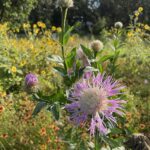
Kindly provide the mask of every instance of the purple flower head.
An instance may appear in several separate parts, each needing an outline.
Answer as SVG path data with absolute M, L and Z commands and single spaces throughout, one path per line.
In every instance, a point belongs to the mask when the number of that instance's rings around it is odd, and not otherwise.
M 66 105 L 66 109 L 71 113 L 71 115 L 70 119 L 77 125 L 85 123 L 90 121 L 89 126 L 90 124 L 90 134 L 94 136 L 96 128 L 101 134 L 107 134 L 108 128 L 107 130 L 106 119 L 108 124 L 109 123 L 113 128 L 113 124 L 117 122 L 115 117 L 114 114 L 123 115 L 123 108 L 122 104 L 126 103 L 125 102 L 124 100 L 121 100 L 117 98 L 113 98 L 120 94 L 120 90 L 124 88 L 124 87 L 119 85 L 118 81 L 112 81 L 112 78 L 109 76 L 106 78 L 103 77 L 105 76 L 99 73 L 96 77 L 92 73 L 90 77 L 81 79 L 78 83 L 76 83 L 70 91 L 68 98 L 71 102 L 70 104 Z
M 25 83 L 26 87 L 33 87 L 37 85 L 38 84 L 38 80 L 37 76 L 31 73 L 30 73 L 26 75 L 25 79 Z

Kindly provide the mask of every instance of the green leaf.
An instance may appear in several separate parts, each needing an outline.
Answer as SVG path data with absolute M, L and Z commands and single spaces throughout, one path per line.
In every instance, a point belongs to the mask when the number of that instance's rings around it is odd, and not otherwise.
M 111 133 L 116 134 L 121 134 L 122 132 L 122 130 L 118 128 L 112 128 L 111 131 Z
M 58 63 L 62 63 L 63 65 L 63 59 L 58 55 L 51 55 L 50 57 L 49 55 L 47 59 L 50 61 L 57 62 Z
M 96 68 L 89 66 L 87 66 L 84 70 L 84 72 L 97 72 L 100 71 Z
M 55 104 L 51 106 L 47 109 L 51 111 L 53 115 L 56 120 L 59 120 L 60 116 L 60 104 L 58 103 L 53 103 Z
M 66 58 L 66 62 L 67 68 L 72 68 L 75 61 L 76 55 L 76 48 L 73 48 Z
M 81 47 L 83 51 L 89 59 L 90 59 L 94 58 L 94 54 L 91 50 L 87 48 L 83 45 L 81 43 Z
M 66 77 L 66 70 L 64 68 L 60 67 L 53 67 L 54 71 L 58 72 L 60 75 L 64 77 L 65 75 Z
M 113 55 L 107 55 L 102 57 L 97 61 L 101 63 L 107 61 L 109 59 L 113 58 Z
M 102 74 L 103 72 L 103 68 L 101 64 L 99 63 L 98 62 L 97 67 Z
M 64 35 L 63 40 L 63 44 L 66 45 L 69 39 L 70 35 L 74 28 L 74 26 L 71 26 L 71 28 L 70 26 Z
M 36 106 L 32 114 L 34 116 L 38 114 L 42 109 L 43 108 L 47 105 L 46 102 L 39 102 Z

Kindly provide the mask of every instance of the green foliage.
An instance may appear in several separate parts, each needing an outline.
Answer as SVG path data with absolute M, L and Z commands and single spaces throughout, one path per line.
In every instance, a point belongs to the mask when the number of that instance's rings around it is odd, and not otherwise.
M 19 25 L 19 26 L 24 22 L 28 21 L 28 16 L 29 16 L 32 9 L 36 6 L 37 2 L 37 0 L 2 0 L 0 3 L 0 21 L 3 22 L 9 22 L 12 27 L 15 27 Z

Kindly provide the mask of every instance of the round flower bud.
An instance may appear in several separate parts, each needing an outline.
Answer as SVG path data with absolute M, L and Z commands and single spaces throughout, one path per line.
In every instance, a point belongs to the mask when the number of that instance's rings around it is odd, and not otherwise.
M 30 73 L 26 75 L 25 80 L 25 87 L 27 92 L 33 92 L 37 91 L 38 79 L 36 75 L 31 73 Z
M 67 8 L 73 7 L 73 0 L 57 0 L 57 5 L 58 7 Z
M 92 50 L 96 52 L 101 51 L 99 50 L 103 49 L 104 45 L 103 44 L 100 40 L 96 40 L 92 42 L 91 45 Z
M 122 27 L 123 29 L 123 23 L 118 21 L 119 22 L 117 22 L 114 24 L 115 28 L 121 29 Z

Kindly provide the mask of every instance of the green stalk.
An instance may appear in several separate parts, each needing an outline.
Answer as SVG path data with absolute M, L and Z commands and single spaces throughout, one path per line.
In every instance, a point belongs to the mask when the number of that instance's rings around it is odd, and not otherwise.
M 100 150 L 100 145 L 99 138 L 99 134 L 97 130 L 96 129 L 95 138 L 95 150 Z
M 68 8 L 61 8 L 62 12 L 62 31 L 61 44 L 62 44 L 61 47 L 62 51 L 62 55 L 64 62 L 64 67 L 67 72 L 67 68 L 65 58 L 64 45 L 64 35 L 66 31 L 66 22 L 67 16 Z

